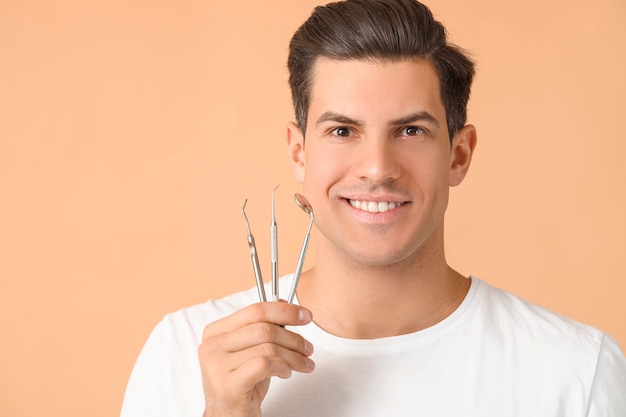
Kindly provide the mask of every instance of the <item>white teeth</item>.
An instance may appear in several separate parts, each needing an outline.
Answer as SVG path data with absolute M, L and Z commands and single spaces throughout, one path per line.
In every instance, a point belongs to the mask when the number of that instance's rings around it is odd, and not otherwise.
M 357 200 L 349 200 L 350 204 L 354 207 L 360 210 L 372 213 L 385 212 L 393 209 L 402 204 L 403 203 L 387 202 L 361 201 Z

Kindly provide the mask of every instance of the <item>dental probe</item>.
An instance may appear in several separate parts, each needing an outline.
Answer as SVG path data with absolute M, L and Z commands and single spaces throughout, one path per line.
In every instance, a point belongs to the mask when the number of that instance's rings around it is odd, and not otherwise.
M 278 265 L 278 245 L 277 226 L 275 213 L 275 209 L 274 194 L 279 185 L 277 185 L 272 192 L 272 208 L 271 231 L 271 251 L 272 283 L 272 290 L 271 301 L 279 301 Z
M 259 298 L 261 302 L 266 302 L 266 297 L 263 282 L 256 249 L 254 238 L 251 231 L 248 219 L 245 212 L 245 207 L 248 199 L 246 199 L 242 208 L 242 212 L 246 223 L 247 231 L 247 238 L 253 266 Z

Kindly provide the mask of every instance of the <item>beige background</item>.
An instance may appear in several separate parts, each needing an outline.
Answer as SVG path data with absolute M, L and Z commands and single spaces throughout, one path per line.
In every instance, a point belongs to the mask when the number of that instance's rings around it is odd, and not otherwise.
M 292 182 L 285 153 L 285 123 L 292 118 L 285 67 L 288 39 L 318 1 L 292 0 L 237 1 L 189 0 L 35 1 L 3 0 L 0 5 L 0 416 L 109 416 L 118 414 L 126 381 L 136 357 L 153 326 L 167 312 L 254 285 L 240 208 L 245 198 L 267 277 L 269 266 L 269 221 L 271 190 L 276 185 L 282 273 L 293 269 L 308 218 L 296 208 L 291 195 L 300 189 Z M 429 3 L 436 16 L 447 24 L 452 39 L 471 51 L 480 65 L 468 116 L 479 129 L 479 146 L 467 182 L 453 192 L 447 227 L 449 261 L 465 274 L 475 274 L 533 301 L 607 331 L 626 347 L 624 258 L 626 229 L 624 109 L 626 86 L 626 4 L 621 0 L 560 0 L 468 1 L 434 0 Z

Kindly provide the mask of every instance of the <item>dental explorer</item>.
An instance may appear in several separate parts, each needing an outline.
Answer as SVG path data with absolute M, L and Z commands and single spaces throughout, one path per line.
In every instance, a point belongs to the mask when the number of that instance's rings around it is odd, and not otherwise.
M 261 302 L 266 302 L 266 297 L 259 262 L 257 254 L 256 247 L 253 235 L 252 235 L 248 219 L 245 212 L 245 207 L 248 199 L 246 199 L 242 208 L 242 212 L 246 223 L 247 231 L 247 238 L 253 266 L 259 298 Z

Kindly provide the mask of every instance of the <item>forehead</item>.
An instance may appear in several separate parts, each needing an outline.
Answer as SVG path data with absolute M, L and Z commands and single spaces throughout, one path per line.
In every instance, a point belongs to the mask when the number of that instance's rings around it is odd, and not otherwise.
M 433 66 L 429 61 L 408 59 L 395 61 L 385 60 L 335 60 L 327 58 L 318 58 L 313 69 L 309 113 L 309 122 L 313 122 L 322 113 L 332 111 L 353 116 L 383 118 L 387 117 L 395 118 L 403 113 L 419 111 L 428 111 L 445 121 L 445 112 L 440 93 L 440 82 Z

